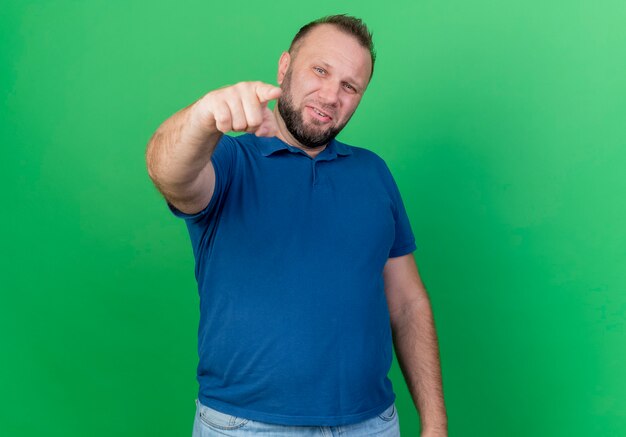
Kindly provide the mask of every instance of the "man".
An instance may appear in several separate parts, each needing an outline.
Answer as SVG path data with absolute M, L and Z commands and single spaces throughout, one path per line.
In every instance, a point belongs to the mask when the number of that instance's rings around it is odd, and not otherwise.
M 186 221 L 193 247 L 200 298 L 198 381 L 200 385 L 193 435 L 298 435 L 395 436 L 400 434 L 392 387 L 387 375 L 392 361 L 392 339 L 404 375 L 421 418 L 423 436 L 447 436 L 447 428 L 436 336 L 429 300 L 413 259 L 414 239 L 399 192 L 385 163 L 372 152 L 338 142 L 335 138 L 353 115 L 371 79 L 375 59 L 371 35 L 360 19 L 342 15 L 319 19 L 303 27 L 278 61 L 278 87 L 259 82 L 246 82 L 214 90 L 162 123 L 148 144 L 147 161 L 150 177 L 166 199 L 172 212 Z M 223 135 L 231 131 L 248 133 L 237 137 Z M 276 98 L 273 112 L 266 105 Z

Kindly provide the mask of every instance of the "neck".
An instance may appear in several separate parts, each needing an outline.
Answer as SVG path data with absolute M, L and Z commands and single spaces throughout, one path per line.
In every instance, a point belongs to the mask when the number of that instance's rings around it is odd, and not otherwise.
M 314 158 L 326 148 L 328 144 L 315 148 L 308 147 L 302 144 L 293 137 L 287 128 L 285 123 L 278 109 L 278 105 L 276 105 L 273 111 L 277 124 L 278 128 L 278 132 L 276 136 L 281 140 L 286 143 L 294 147 L 298 148 L 302 150 L 308 155 L 312 158 Z

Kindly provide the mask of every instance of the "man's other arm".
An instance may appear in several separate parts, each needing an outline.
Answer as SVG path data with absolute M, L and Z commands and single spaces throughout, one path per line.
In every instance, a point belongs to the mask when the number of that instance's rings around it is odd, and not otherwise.
M 420 415 L 422 437 L 447 437 L 447 415 L 444 402 L 437 336 L 429 297 L 420 277 L 412 253 L 399 257 L 389 258 L 383 272 L 387 300 L 389 308 L 396 356 L 416 407 Z
M 280 97 L 281 89 L 261 82 L 242 82 L 237 84 L 210 92 L 197 101 L 168 118 L 155 132 L 147 145 L 146 160 L 149 175 L 155 185 L 169 202 L 184 213 L 193 214 L 202 210 L 207 206 L 213 194 L 215 183 L 215 173 L 210 159 L 222 135 L 228 131 L 251 132 L 259 136 L 274 136 L 276 128 L 276 121 L 267 106 L 267 101 Z

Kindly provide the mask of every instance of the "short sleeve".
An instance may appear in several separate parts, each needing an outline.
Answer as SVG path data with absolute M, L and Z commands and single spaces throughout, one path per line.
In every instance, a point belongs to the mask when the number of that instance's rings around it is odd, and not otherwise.
M 216 147 L 211 158 L 215 173 L 215 185 L 213 194 L 209 203 L 203 210 L 193 214 L 184 213 L 167 201 L 167 206 L 174 215 L 187 221 L 196 223 L 208 219 L 215 214 L 215 212 L 221 208 L 226 197 L 236 166 L 236 146 L 230 136 L 223 135 Z
M 389 257 L 399 257 L 413 252 L 416 248 L 415 240 L 400 192 L 394 179 L 387 167 L 389 189 L 392 202 L 392 206 L 395 223 L 395 239 L 389 253 Z

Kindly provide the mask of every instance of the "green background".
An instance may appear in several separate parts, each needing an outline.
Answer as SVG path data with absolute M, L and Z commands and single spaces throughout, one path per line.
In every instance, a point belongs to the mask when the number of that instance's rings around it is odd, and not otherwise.
M 143 151 L 151 134 L 166 117 L 213 89 L 242 80 L 275 81 L 277 59 L 301 25 L 322 15 L 345 12 L 362 17 L 373 29 L 379 56 L 374 78 L 353 120 L 339 139 L 374 150 L 387 161 L 401 190 L 418 243 L 416 258 L 431 297 L 437 321 L 451 436 L 626 436 L 626 278 L 626 174 L 626 3 L 619 1 L 400 1 L 236 2 L 62 1 L 36 2 L 5 0 L 0 18 L 0 185 L 2 189 L 0 299 L 0 436 L 190 436 L 194 411 L 198 305 L 191 248 L 184 223 L 171 215 L 146 174 Z M 395 362 L 392 370 L 403 436 L 418 436 L 419 422 Z

